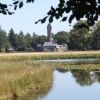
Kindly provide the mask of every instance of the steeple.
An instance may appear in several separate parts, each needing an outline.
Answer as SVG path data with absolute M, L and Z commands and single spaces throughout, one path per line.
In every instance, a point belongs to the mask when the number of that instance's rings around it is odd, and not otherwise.
M 47 25 L 47 34 L 48 42 L 53 42 L 52 33 L 52 27 L 50 23 Z

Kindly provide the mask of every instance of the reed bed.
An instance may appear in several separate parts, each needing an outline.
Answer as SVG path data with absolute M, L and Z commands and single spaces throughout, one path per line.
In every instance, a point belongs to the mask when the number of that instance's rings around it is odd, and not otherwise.
M 62 69 L 65 70 L 63 69 L 68 70 L 83 70 L 92 71 L 90 70 L 95 71 L 100 71 L 100 64 L 75 64 L 61 63 L 50 63 L 54 68 L 58 69 Z
M 46 67 L 49 65 L 43 64 L 33 64 L 32 62 L 28 61 L 15 62 L 15 61 L 10 62 L 8 61 L 4 62 L 6 61 L 1 62 L 0 60 L 0 100 L 3 99 L 7 99 L 8 97 L 19 96 L 23 95 L 31 91 L 35 92 L 34 93 L 41 90 L 41 88 L 46 87 L 50 87 L 52 82 L 52 71 L 51 67 Z

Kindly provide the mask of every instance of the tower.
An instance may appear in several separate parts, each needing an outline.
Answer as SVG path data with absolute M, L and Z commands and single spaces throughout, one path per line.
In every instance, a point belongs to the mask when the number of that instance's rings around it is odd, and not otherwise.
M 48 42 L 53 42 L 52 33 L 52 27 L 50 23 L 47 25 L 47 34 Z

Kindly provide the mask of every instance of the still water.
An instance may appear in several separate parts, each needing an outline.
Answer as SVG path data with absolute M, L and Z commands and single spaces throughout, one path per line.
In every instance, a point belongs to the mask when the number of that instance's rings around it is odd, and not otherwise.
M 53 83 L 51 88 L 45 95 L 39 96 L 39 93 L 38 96 L 34 99 L 35 98 L 31 98 L 31 100 L 100 100 L 100 72 L 98 71 L 92 71 L 76 70 L 68 71 L 64 72 L 66 71 L 61 72 L 61 70 L 55 70 L 53 74 Z M 30 100 L 28 98 L 28 96 L 26 100 Z
M 100 73 L 98 72 L 94 73 L 96 72 L 88 72 L 78 71 L 74 71 L 70 72 L 70 71 L 63 73 L 56 70 L 55 72 L 54 70 L 54 79 L 52 88 L 47 95 L 43 97 L 39 97 L 37 100 L 100 100 L 100 89 L 99 91 L 100 87 Z
M 63 62 L 67 63 L 71 63 L 78 64 L 76 63 L 83 64 L 89 64 L 87 63 L 96 64 L 100 64 L 100 58 L 82 58 L 80 59 L 60 59 L 46 60 L 33 60 L 33 62 L 48 62 L 46 63 L 50 62 L 53 63 L 58 62 L 62 62 L 63 64 Z

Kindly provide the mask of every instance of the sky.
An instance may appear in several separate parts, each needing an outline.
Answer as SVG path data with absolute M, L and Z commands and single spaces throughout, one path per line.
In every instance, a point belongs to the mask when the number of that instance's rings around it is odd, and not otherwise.
M 31 4 L 29 4 L 23 5 L 25 6 L 21 9 L 17 9 L 15 12 L 15 14 L 11 15 L 2 15 L 1 13 L 0 18 L 0 22 L 1 28 L 5 30 L 7 32 L 9 32 L 10 29 L 13 28 L 15 32 L 15 33 L 19 33 L 21 29 L 24 33 L 25 35 L 27 32 L 31 34 L 35 33 L 34 32 L 39 35 L 47 35 L 47 28 L 48 20 L 46 23 L 42 24 L 41 23 L 35 24 L 36 21 L 46 16 L 47 12 L 50 10 L 51 6 L 51 5 L 55 7 L 57 7 L 57 5 L 59 1 L 60 0 L 44 0 L 44 3 L 43 0 L 35 0 L 35 2 Z M 51 24 L 52 26 L 52 33 L 56 34 L 57 32 L 61 31 L 65 31 L 69 32 L 72 27 L 73 24 L 72 23 L 70 27 L 68 21 L 64 22 L 60 22 L 60 20 L 53 20 L 55 21 Z M 11 3 L 11 0 L 0 0 L 2 2 L 9 3 L 7 4 Z M 76 21 L 72 22 L 75 23 L 75 22 Z

